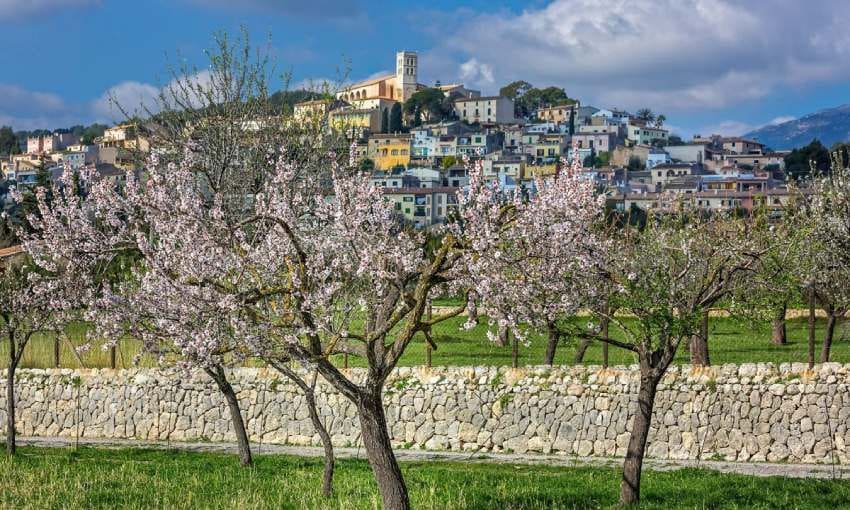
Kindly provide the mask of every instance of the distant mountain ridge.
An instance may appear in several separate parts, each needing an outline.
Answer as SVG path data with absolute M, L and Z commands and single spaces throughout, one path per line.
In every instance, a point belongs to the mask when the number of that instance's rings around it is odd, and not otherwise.
M 747 138 L 753 138 L 771 148 L 778 150 L 791 149 L 804 146 L 811 142 L 815 138 L 821 141 L 826 147 L 830 147 L 837 142 L 847 142 L 850 138 L 850 103 L 833 108 L 825 109 L 790 121 L 778 124 L 765 126 L 743 135 Z

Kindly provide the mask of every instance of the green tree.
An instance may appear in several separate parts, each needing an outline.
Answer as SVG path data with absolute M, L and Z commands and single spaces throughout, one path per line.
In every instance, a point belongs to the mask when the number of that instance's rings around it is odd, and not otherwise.
M 7 156 L 19 152 L 18 144 L 18 140 L 12 128 L 8 126 L 0 127 L 0 156 Z
M 402 131 L 403 127 L 402 108 L 400 103 L 394 103 L 390 111 L 389 118 L 389 131 L 393 133 L 398 133 Z
M 662 114 L 658 114 L 655 118 L 655 125 L 660 128 L 663 127 L 663 126 L 666 121 L 666 116 Z
M 418 115 L 427 121 L 442 121 L 451 117 L 453 113 L 453 104 L 445 95 L 442 91 L 436 88 L 425 88 L 413 94 L 404 104 L 404 113 L 409 117 L 416 119 Z M 421 123 L 414 121 L 414 125 Z
M 532 84 L 523 80 L 517 80 L 500 88 L 499 95 L 502 97 L 507 97 L 511 99 L 517 99 L 533 88 Z
M 109 127 L 103 124 L 94 123 L 84 129 L 81 135 L 81 143 L 87 145 L 93 144 L 96 138 L 103 136 L 104 132 Z
M 389 115 L 388 111 L 385 107 L 382 111 L 381 120 L 381 133 L 387 133 L 389 130 Z
M 639 171 L 644 170 L 645 165 L 642 163 L 641 159 L 637 156 L 631 156 L 629 159 L 627 168 L 631 171 Z
M 819 172 L 829 172 L 830 166 L 830 154 L 826 147 L 818 140 L 814 139 L 809 145 L 794 150 L 784 158 L 786 169 L 786 173 L 792 178 L 797 180 L 811 176 L 812 165 Z
M 359 164 L 359 168 L 361 172 L 370 172 L 374 171 L 375 167 L 375 161 L 369 158 L 363 158 Z
M 457 164 L 457 158 L 454 156 L 449 155 L 443 158 L 441 162 L 441 165 L 443 169 L 448 169 Z
M 656 117 L 652 110 L 648 108 L 641 108 L 636 112 L 636 117 L 641 120 L 648 123 L 655 121 Z

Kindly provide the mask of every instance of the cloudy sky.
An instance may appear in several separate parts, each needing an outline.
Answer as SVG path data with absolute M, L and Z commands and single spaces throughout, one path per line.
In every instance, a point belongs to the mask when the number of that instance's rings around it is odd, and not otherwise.
M 168 79 L 168 66 L 185 61 L 204 69 L 204 52 L 216 30 L 234 32 L 245 25 L 257 42 L 271 38 L 271 49 L 280 69 L 291 70 L 294 81 L 336 79 L 350 66 L 350 78 L 368 77 L 393 68 L 396 49 L 420 51 L 420 82 L 461 80 L 490 94 L 514 79 L 524 79 L 538 86 L 559 85 L 586 104 L 631 109 L 647 107 L 667 115 L 668 123 L 683 135 L 712 132 L 735 134 L 850 101 L 850 0 L 495 0 L 407 2 L 315 0 L 0 0 L 0 44 L 6 51 L 0 71 L 0 125 L 10 124 L 19 129 L 52 128 L 78 123 L 120 119 L 108 99 L 114 97 L 128 108 L 150 99 Z

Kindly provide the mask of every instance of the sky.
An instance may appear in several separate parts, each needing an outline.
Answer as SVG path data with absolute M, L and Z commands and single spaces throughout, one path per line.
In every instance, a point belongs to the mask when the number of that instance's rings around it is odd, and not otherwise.
M 212 47 L 214 32 L 238 33 L 243 26 L 256 44 L 267 48 L 279 71 L 292 73 L 290 88 L 320 80 L 358 79 L 392 71 L 396 50 L 419 51 L 419 79 L 424 84 L 461 81 L 490 95 L 512 80 L 523 79 L 539 87 L 557 85 L 589 106 L 634 110 L 645 107 L 666 115 L 670 129 L 682 136 L 712 133 L 734 135 L 850 101 L 850 0 L 501 0 L 386 2 L 347 0 L 0 0 L 0 46 L 6 49 L 0 68 L 0 124 L 20 129 L 55 128 L 96 121 L 110 122 L 122 119 L 109 98 L 129 108 L 148 102 L 169 79 L 169 68 L 185 63 L 203 72 L 207 62 L 204 50 Z

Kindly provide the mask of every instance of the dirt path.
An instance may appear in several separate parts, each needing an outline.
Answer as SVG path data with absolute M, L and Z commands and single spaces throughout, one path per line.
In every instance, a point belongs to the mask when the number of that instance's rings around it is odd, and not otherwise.
M 667 461 L 646 459 L 645 468 L 658 471 L 667 471 L 685 468 L 700 468 L 721 472 L 757 476 L 777 476 L 791 478 L 850 479 L 850 465 L 751 463 L 716 461 Z M 591 458 L 560 455 L 526 454 L 482 454 L 455 452 L 438 452 L 408 449 L 398 449 L 394 452 L 400 461 L 414 462 L 433 461 L 474 462 L 555 466 L 587 466 L 620 467 L 622 458 Z M 133 440 L 116 440 L 80 439 L 80 445 L 102 448 L 166 448 L 197 452 L 213 452 L 236 453 L 235 445 L 228 443 L 215 443 L 145 442 Z M 262 445 L 254 443 L 252 447 L 257 454 L 281 454 L 308 457 L 322 457 L 322 448 L 309 447 L 274 445 Z M 74 446 L 73 438 L 37 438 L 31 437 L 18 440 L 20 445 L 60 448 Z M 364 450 L 356 448 L 334 448 L 338 458 L 365 458 Z

